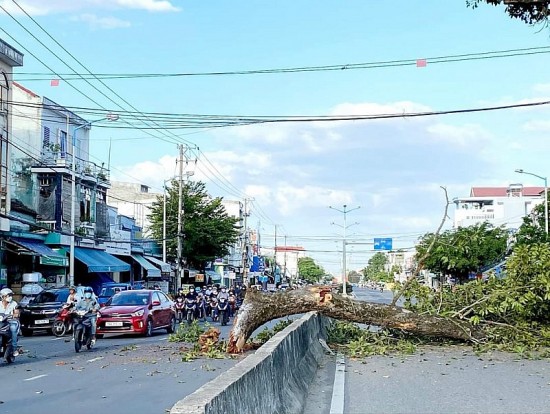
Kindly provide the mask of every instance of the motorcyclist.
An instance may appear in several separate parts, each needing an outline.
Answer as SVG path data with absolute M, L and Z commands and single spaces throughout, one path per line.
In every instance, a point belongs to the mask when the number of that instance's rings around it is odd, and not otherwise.
M 12 343 L 14 351 L 13 356 L 19 356 L 19 350 L 17 344 L 19 328 L 20 328 L 19 317 L 19 311 L 17 302 L 13 300 L 13 291 L 8 288 L 4 288 L 0 290 L 0 313 L 7 315 L 11 317 L 9 321 Z
M 75 305 L 78 301 L 77 291 L 75 287 L 76 286 L 70 286 L 69 290 L 69 294 L 67 298 L 66 303 L 68 305 Z
M 91 325 L 91 332 L 92 338 L 91 340 L 93 346 L 96 340 L 96 331 L 97 313 L 100 308 L 100 306 L 95 297 L 93 293 L 93 289 L 90 287 L 86 287 L 84 290 L 84 297 L 76 304 L 75 311 L 84 311 L 89 314 Z
M 218 300 L 225 299 L 225 300 L 229 300 L 229 294 L 227 291 L 225 286 L 223 286 L 222 285 L 221 290 L 218 294 Z
M 196 301 L 197 294 L 194 288 L 195 287 L 190 286 L 188 291 L 185 296 L 186 299 L 189 299 L 193 301 Z

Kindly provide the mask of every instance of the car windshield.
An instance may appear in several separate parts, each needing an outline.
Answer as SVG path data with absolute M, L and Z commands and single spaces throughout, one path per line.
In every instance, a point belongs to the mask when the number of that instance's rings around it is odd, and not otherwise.
M 110 297 L 117 293 L 121 291 L 126 290 L 124 287 L 104 287 L 101 291 L 100 295 L 98 296 L 105 297 Z
M 134 292 L 122 292 L 117 294 L 110 299 L 109 305 L 116 306 L 139 305 L 147 305 L 149 302 L 149 298 L 150 294 L 147 292 L 142 293 Z
M 33 303 L 39 303 L 62 302 L 66 302 L 69 292 L 68 290 L 54 291 L 45 291 L 47 290 L 41 292 L 34 298 Z

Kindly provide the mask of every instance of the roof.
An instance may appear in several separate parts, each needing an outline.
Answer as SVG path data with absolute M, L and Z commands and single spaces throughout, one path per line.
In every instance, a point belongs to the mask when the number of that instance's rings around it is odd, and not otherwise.
M 508 197 L 508 193 L 511 187 L 471 187 L 470 197 Z M 544 191 L 544 187 L 514 187 L 522 190 L 521 191 L 523 196 L 538 196 Z
M 279 252 L 290 251 L 305 251 L 305 249 L 303 247 L 299 246 L 276 246 L 275 249 L 275 251 Z

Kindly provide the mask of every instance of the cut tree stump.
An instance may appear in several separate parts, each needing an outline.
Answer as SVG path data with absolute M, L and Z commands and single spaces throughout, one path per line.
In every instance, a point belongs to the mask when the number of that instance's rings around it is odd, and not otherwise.
M 378 304 L 355 300 L 351 298 L 331 293 L 331 288 L 327 286 L 314 286 L 300 289 L 273 293 L 265 293 L 253 290 L 249 290 L 237 315 L 234 320 L 227 347 L 227 352 L 232 353 L 242 352 L 244 345 L 252 333 L 259 327 L 271 320 L 283 317 L 312 311 L 316 311 L 325 316 L 340 320 L 397 329 L 424 336 L 454 339 L 473 342 L 478 342 L 485 337 L 483 330 L 478 326 L 474 326 L 465 320 L 418 314 L 397 306 Z

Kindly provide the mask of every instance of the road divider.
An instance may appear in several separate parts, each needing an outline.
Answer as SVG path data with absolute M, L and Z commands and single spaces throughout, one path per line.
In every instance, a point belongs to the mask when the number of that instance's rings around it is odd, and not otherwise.
M 178 402 L 171 409 L 169 414 L 209 414 L 242 413 L 297 413 L 302 412 L 309 386 L 315 375 L 325 350 L 318 339 L 326 337 L 326 329 L 329 323 L 328 319 L 314 312 L 309 312 L 278 333 L 253 354 L 249 356 L 227 371 Z

